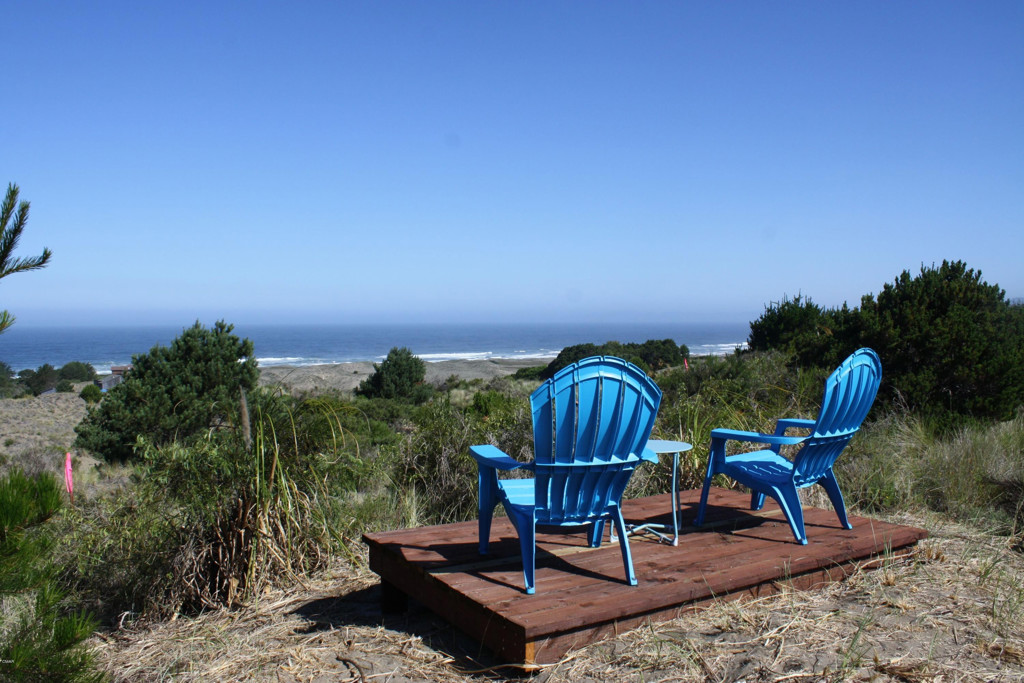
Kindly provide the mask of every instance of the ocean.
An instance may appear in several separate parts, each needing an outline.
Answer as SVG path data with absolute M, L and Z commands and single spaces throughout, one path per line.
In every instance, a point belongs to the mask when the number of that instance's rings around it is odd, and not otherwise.
M 671 339 L 688 346 L 693 355 L 722 355 L 744 346 L 750 324 L 742 323 L 586 324 L 460 324 L 236 325 L 233 333 L 252 340 L 259 366 L 331 364 L 345 362 L 382 360 L 391 348 L 405 346 L 426 362 L 460 359 L 537 358 L 540 365 L 566 346 L 610 341 L 641 342 L 651 339 Z M 99 373 L 109 372 L 111 366 L 129 364 L 133 355 L 147 352 L 156 345 L 167 346 L 184 330 L 179 326 L 35 327 L 15 325 L 0 336 L 0 360 L 16 371 L 48 364 L 57 367 L 74 360 L 92 364 Z

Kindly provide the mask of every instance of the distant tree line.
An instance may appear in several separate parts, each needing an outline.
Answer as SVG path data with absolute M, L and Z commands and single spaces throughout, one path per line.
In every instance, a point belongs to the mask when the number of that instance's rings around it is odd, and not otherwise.
M 92 365 L 77 361 L 72 361 L 58 368 L 46 363 L 34 370 L 25 368 L 16 374 L 7 363 L 0 362 L 0 397 L 13 397 L 23 395 L 39 395 L 47 391 L 70 392 L 74 391 L 73 383 L 92 382 L 98 377 Z
M 883 399 L 901 401 L 909 408 L 949 425 L 961 424 L 966 419 L 1009 419 L 1024 402 L 1024 307 L 1006 298 L 1004 290 L 983 281 L 981 272 L 968 268 L 963 261 L 945 261 L 939 266 L 923 267 L 916 277 L 905 271 L 893 282 L 885 284 L 878 295 L 863 295 L 860 307 L 823 308 L 801 295 L 770 304 L 760 318 L 751 323 L 748 344 L 751 351 L 778 350 L 789 354 L 796 365 L 832 368 L 858 347 L 874 348 L 883 362 Z
M 647 373 L 682 364 L 685 359 L 689 357 L 689 348 L 684 345 L 678 345 L 671 338 L 661 340 L 648 340 L 642 343 L 609 341 L 602 344 L 586 343 L 564 347 L 548 365 L 521 369 L 514 376 L 519 379 L 547 379 L 553 377 L 561 368 L 588 357 L 605 355 L 619 357 L 636 365 Z

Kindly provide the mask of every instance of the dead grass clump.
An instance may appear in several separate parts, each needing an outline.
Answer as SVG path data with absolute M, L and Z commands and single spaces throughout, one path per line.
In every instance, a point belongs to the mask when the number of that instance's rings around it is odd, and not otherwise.
M 181 617 L 135 629 L 125 629 L 93 638 L 94 651 L 105 664 L 114 682 L 167 680 L 188 681 L 230 680 L 235 681 L 346 681 L 387 680 L 462 681 L 466 678 L 453 667 L 454 658 L 428 646 L 429 629 L 417 634 L 381 625 L 375 574 L 340 564 L 335 571 L 310 581 L 305 592 L 266 589 L 255 604 L 243 610 L 212 610 L 191 618 Z
M 327 415 L 320 425 L 324 442 L 313 443 L 312 429 L 299 429 L 320 416 L 294 412 L 289 401 L 261 397 L 254 438 L 250 444 L 227 433 L 215 432 L 202 439 L 156 447 L 139 440 L 140 461 L 131 489 L 95 499 L 83 500 L 67 523 L 64 544 L 68 578 L 82 602 L 101 614 L 108 622 L 139 618 L 167 618 L 179 613 L 241 604 L 259 596 L 267 587 L 292 584 L 325 567 L 337 544 L 331 516 L 337 510 L 325 484 L 350 474 L 349 459 L 337 444 L 343 430 L 336 415 Z

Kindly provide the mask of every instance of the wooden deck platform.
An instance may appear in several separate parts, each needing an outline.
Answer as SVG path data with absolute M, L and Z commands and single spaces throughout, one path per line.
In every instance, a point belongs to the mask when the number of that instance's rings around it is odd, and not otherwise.
M 630 545 L 639 586 L 626 585 L 618 544 L 606 542 L 596 549 L 587 547 L 584 529 L 571 534 L 538 534 L 536 595 L 525 594 L 517 538 L 507 518 L 494 519 L 489 556 L 479 556 L 476 521 L 365 535 L 371 569 L 381 577 L 384 602 L 393 608 L 410 596 L 482 643 L 507 662 L 527 667 L 555 661 L 568 651 L 651 621 L 667 620 L 711 600 L 775 593 L 783 582 L 805 588 L 845 578 L 855 566 L 912 545 L 928 535 L 926 531 L 851 515 L 852 531 L 840 528 L 834 511 L 805 507 L 805 523 L 809 545 L 797 545 L 782 512 L 770 498 L 760 512 L 749 511 L 749 494 L 713 488 L 704 528 L 691 527 L 700 491 L 682 491 L 683 518 L 677 548 L 645 535 L 631 535 Z M 623 502 L 624 515 L 628 523 L 671 523 L 670 494 Z

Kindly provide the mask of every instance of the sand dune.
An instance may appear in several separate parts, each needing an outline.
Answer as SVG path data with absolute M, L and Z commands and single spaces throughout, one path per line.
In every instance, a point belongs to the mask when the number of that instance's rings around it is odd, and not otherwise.
M 260 386 L 278 385 L 293 393 L 351 392 L 373 372 L 373 362 L 355 362 L 326 365 L 298 366 L 273 366 L 260 369 Z M 455 375 L 465 380 L 478 379 L 489 379 L 513 374 L 521 368 L 548 364 L 548 359 L 520 359 L 456 360 L 426 363 L 426 381 L 436 385 L 444 382 L 448 377 Z

